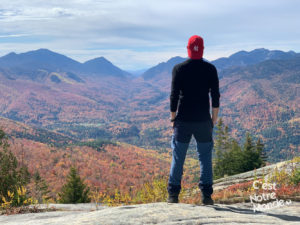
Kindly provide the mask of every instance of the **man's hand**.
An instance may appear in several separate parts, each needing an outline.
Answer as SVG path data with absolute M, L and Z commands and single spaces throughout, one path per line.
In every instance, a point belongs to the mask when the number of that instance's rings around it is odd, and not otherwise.
M 213 126 L 214 124 L 214 127 L 217 122 L 218 115 L 219 109 L 219 107 L 217 108 L 212 107 L 212 116 Z

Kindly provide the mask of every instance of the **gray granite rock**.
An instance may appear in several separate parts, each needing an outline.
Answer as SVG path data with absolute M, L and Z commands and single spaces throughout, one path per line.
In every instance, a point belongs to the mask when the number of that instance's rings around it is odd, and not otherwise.
M 13 225 L 70 225 L 74 224 L 78 225 L 85 224 L 103 225 L 118 224 L 136 224 L 203 224 L 261 224 L 278 224 L 282 225 L 295 224 L 300 224 L 300 202 L 293 202 L 289 205 L 287 205 L 265 211 L 258 211 L 254 212 L 250 203 L 241 203 L 230 205 L 217 204 L 212 206 L 195 205 L 187 204 L 170 204 L 162 202 L 163 203 L 156 203 L 115 207 L 98 207 L 98 210 L 90 211 L 95 209 L 90 205 L 84 206 L 84 204 L 76 205 L 70 205 L 67 207 L 60 207 L 63 211 L 25 214 L 21 215 L 0 216 L 0 224 Z
M 278 224 L 282 225 L 295 224 L 300 224 L 300 202 L 291 201 L 291 204 L 286 204 L 265 210 L 253 210 L 253 204 L 249 203 L 239 203 L 227 205 L 223 204 L 216 204 L 212 206 L 195 205 L 178 203 L 180 204 L 157 203 L 111 207 L 92 204 L 58 204 L 40 205 L 40 208 L 51 207 L 55 207 L 59 211 L 50 212 L 21 214 L 8 216 L 4 215 L 0 216 L 0 225 L 53 225 L 94 224 L 101 225 L 120 224 L 124 225 L 129 224 L 219 224 L 261 224 Z M 244 182 L 248 180 L 253 180 L 255 173 L 257 177 L 270 174 L 276 166 L 280 170 L 285 168 L 290 173 L 292 166 L 300 167 L 300 163 L 294 164 L 293 165 L 289 162 L 280 162 L 257 170 L 239 174 L 214 181 L 214 190 L 222 189 L 236 183 Z
M 213 184 L 214 191 L 221 190 L 226 188 L 231 185 L 248 181 L 253 180 L 255 176 L 258 178 L 262 178 L 264 175 L 266 182 L 268 178 L 272 173 L 273 173 L 275 168 L 277 167 L 278 171 L 281 171 L 283 168 L 289 175 L 291 172 L 293 167 L 296 168 L 300 168 L 300 162 L 295 163 L 291 163 L 291 162 L 292 161 L 288 160 L 260 168 L 250 171 L 230 176 L 218 179 L 219 180 L 214 180 L 214 186 Z

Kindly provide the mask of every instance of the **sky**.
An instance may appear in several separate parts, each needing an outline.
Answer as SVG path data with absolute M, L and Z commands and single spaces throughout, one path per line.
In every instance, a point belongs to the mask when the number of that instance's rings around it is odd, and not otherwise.
M 127 70 L 136 70 L 148 68 L 176 56 L 187 57 L 186 45 L 190 36 L 195 35 L 203 36 L 204 41 L 204 57 L 210 61 L 222 57 L 227 57 L 236 52 L 242 50 L 250 51 L 257 48 L 267 48 L 273 50 L 293 51 L 300 52 L 300 1 L 294 0 L 204 0 L 77 0 L 0 0 L 0 56 L 13 52 L 20 53 L 41 48 L 45 48 L 65 55 L 81 62 L 102 56 L 121 68 Z

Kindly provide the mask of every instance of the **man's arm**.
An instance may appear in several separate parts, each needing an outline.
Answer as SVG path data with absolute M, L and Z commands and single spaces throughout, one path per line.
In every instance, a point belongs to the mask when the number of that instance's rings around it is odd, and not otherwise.
M 220 97 L 219 86 L 219 81 L 217 71 L 215 67 L 213 66 L 212 80 L 211 87 L 212 106 L 212 119 L 214 126 L 217 122 L 218 115 L 220 104 L 220 100 L 219 102 Z
M 179 84 L 180 86 L 179 78 L 178 74 L 177 69 L 175 66 L 172 71 L 172 77 L 171 88 L 170 99 L 170 103 L 171 119 L 174 119 L 176 117 L 176 113 L 178 104 L 180 89 Z

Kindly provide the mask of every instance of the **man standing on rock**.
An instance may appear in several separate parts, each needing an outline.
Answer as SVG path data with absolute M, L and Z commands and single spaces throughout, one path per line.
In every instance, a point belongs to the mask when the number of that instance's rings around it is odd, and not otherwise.
M 171 143 L 172 151 L 172 160 L 169 179 L 168 183 L 169 203 L 178 203 L 178 198 L 181 188 L 181 182 L 183 171 L 183 167 L 187 151 L 192 134 L 196 140 L 198 156 L 200 163 L 200 178 L 199 185 L 202 195 L 202 203 L 206 205 L 214 205 L 211 195 L 213 192 L 212 153 L 214 144 L 213 137 L 213 130 L 218 118 L 220 93 L 219 92 L 219 81 L 217 71 L 214 65 L 203 60 L 203 53 L 204 47 L 203 40 L 200 36 L 194 35 L 188 40 L 187 50 L 189 58 L 185 61 L 174 66 L 172 73 L 172 78 L 170 100 L 171 122 L 173 122 L 173 133 Z M 209 92 L 212 100 L 212 118 L 210 112 L 210 107 Z M 177 107 L 178 111 L 176 115 Z

